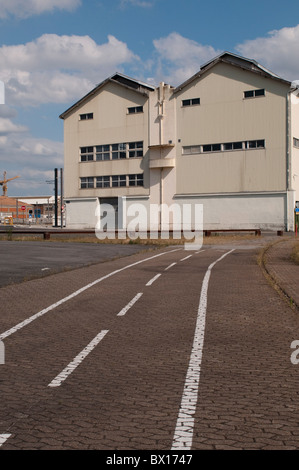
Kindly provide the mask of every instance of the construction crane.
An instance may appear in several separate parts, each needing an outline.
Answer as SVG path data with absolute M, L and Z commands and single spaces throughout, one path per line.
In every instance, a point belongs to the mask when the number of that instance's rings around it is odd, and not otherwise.
M 6 196 L 7 192 L 7 182 L 8 182 L 15 179 L 20 177 L 21 176 L 16 176 L 12 178 L 7 179 L 6 176 L 6 171 L 4 171 L 3 176 L 3 180 L 0 180 L 0 186 L 4 187 L 3 188 L 3 196 Z

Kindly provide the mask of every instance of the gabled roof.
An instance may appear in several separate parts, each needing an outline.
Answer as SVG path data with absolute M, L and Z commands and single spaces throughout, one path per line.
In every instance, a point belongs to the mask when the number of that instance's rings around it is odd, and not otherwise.
M 194 75 L 180 85 L 175 88 L 174 93 L 178 92 L 193 81 L 201 77 L 205 73 L 217 64 L 221 62 L 225 63 L 262 75 L 266 76 L 275 80 L 279 80 L 287 85 L 291 86 L 291 82 L 283 79 L 266 68 L 258 63 L 257 61 L 243 57 L 233 53 L 225 51 L 211 60 L 202 65 L 199 71 Z
M 59 116 L 61 119 L 65 119 L 65 117 L 76 109 L 79 108 L 94 95 L 96 95 L 100 90 L 102 88 L 108 83 L 115 83 L 123 87 L 136 91 L 136 92 L 147 96 L 149 92 L 154 91 L 155 87 L 145 83 L 138 80 L 133 79 L 127 76 L 117 72 L 103 81 L 99 84 L 86 95 L 69 108 Z

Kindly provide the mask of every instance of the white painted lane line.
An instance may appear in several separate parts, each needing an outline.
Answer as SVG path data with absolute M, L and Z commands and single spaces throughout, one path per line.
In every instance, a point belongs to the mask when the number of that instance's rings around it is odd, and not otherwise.
M 139 293 L 117 314 L 117 316 L 121 316 L 125 315 L 130 308 L 134 305 L 143 294 L 144 293 Z
M 87 346 L 87 347 L 83 349 L 63 371 L 52 380 L 50 384 L 47 385 L 50 387 L 59 387 L 74 370 L 78 367 L 91 351 L 95 348 L 108 332 L 110 330 L 102 330 Z
M 125 270 L 145 262 L 166 254 L 181 250 L 181 248 L 170 250 L 171 251 L 164 252 L 136 262 L 114 271 L 98 279 L 79 289 L 68 296 L 64 298 L 44 309 L 23 321 L 0 335 L 0 340 L 1 340 L 13 334 L 38 318 L 42 316 L 51 311 L 62 304 L 72 299 L 88 289 L 108 278 Z
M 192 349 L 182 397 L 181 403 L 173 439 L 172 449 L 190 450 L 192 445 L 194 424 L 194 417 L 196 410 L 198 394 L 204 338 L 207 304 L 207 295 L 210 276 L 212 268 L 220 261 L 234 250 L 230 250 L 219 258 L 208 267 L 202 285 L 198 310 L 196 327 Z
M 203 252 L 207 250 L 200 250 L 194 253 L 197 254 L 198 254 Z
M 151 286 L 155 281 L 156 280 L 161 276 L 161 273 L 160 273 L 156 275 L 151 279 L 151 280 L 147 282 L 146 286 Z
M 172 267 L 176 265 L 178 263 L 175 262 L 171 264 L 166 268 L 165 267 L 165 271 L 168 270 Z
M 2 446 L 11 435 L 12 434 L 0 434 L 0 447 Z
M 193 256 L 194 255 L 189 255 L 184 258 L 179 261 L 182 261 L 187 260 L 189 258 Z

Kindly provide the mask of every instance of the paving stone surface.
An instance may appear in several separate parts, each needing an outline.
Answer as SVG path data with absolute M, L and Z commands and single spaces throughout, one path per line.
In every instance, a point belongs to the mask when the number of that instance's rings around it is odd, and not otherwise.
M 5 346 L 5 364 L 0 366 L 0 436 L 10 435 L 0 446 L 1 450 L 151 450 L 170 451 L 172 444 L 192 348 L 202 285 L 210 266 L 203 352 L 192 440 L 192 450 L 209 449 L 247 450 L 252 449 L 299 450 L 299 366 L 291 362 L 291 343 L 299 338 L 299 312 L 278 295 L 264 275 L 257 261 L 260 249 L 270 241 L 277 241 L 272 238 L 203 247 L 201 253 L 186 252 L 181 248 L 172 247 L 120 258 L 43 278 L 0 288 L 0 336 L 39 312 L 44 312 L 3 339 Z M 298 266 L 292 263 L 289 256 L 294 241 L 290 237 L 275 244 L 267 251 L 266 266 L 296 301 L 299 281 Z M 101 331 L 107 331 L 105 337 L 57 388 L 48 386 Z M 122 317 L 117 315 L 138 293 L 143 294 Z M 213 263 L 231 249 L 235 250 L 215 265 Z

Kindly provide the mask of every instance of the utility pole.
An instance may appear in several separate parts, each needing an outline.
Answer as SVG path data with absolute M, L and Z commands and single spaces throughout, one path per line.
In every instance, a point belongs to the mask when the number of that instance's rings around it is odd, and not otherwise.
M 54 226 L 57 227 L 58 227 L 58 170 L 59 169 L 55 168 L 54 173 L 54 183 L 55 201 L 55 221 Z
M 60 192 L 60 208 L 61 224 L 61 228 L 63 228 L 63 195 L 63 170 L 61 167 L 60 172 L 60 183 L 61 187 Z

